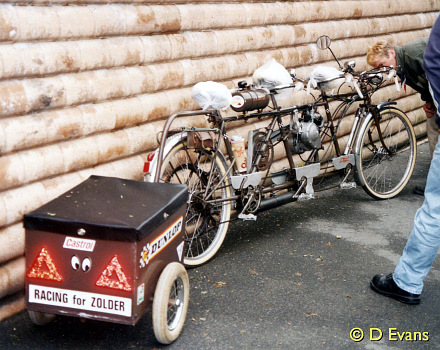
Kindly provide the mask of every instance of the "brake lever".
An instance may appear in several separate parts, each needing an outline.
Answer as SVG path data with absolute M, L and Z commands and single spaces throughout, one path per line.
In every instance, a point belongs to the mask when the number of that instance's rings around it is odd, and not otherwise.
M 348 73 L 346 73 L 345 76 L 345 82 L 346 82 L 348 86 L 353 86 L 355 89 L 360 98 L 363 99 L 364 97 L 360 89 L 358 84 L 357 83 L 356 79 L 354 79 L 352 74 Z

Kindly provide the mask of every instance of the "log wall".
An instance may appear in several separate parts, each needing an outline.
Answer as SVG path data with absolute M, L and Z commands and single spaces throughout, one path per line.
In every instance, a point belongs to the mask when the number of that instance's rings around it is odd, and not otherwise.
M 299 75 L 305 76 L 316 64 L 334 64 L 328 52 L 318 51 L 314 43 L 318 36 L 326 34 L 332 37 L 332 49 L 341 60 L 355 58 L 359 67 L 365 66 L 365 48 L 378 39 L 385 38 L 398 45 L 429 34 L 440 7 L 440 0 L 402 0 L 252 1 L 152 0 L 5 0 L 0 5 L 0 321 L 23 308 L 24 260 L 24 232 L 22 224 L 23 214 L 39 207 L 94 174 L 141 180 L 143 163 L 146 154 L 157 146 L 156 135 L 161 129 L 167 116 L 182 110 L 197 108 L 190 96 L 192 86 L 199 81 L 213 80 L 221 82 L 232 88 L 239 80 L 248 79 L 256 69 L 273 57 L 287 68 L 296 68 Z M 410 89 L 405 95 L 388 86 L 380 92 L 380 97 L 397 99 L 400 107 L 410 115 L 419 137 L 425 136 L 425 118 L 420 99 Z M 236 126 L 231 132 L 244 135 L 257 125 Z M 301 105 L 308 97 L 303 93 L 298 93 L 289 100 Z M 188 120 L 183 122 L 204 126 L 204 120 Z

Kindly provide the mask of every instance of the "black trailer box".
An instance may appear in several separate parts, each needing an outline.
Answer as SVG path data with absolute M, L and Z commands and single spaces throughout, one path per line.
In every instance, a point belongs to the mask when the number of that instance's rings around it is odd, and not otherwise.
M 134 325 L 151 305 L 156 284 L 162 270 L 171 262 L 183 262 L 183 236 L 188 193 L 185 185 L 150 183 L 100 176 L 92 176 L 87 180 L 36 210 L 24 216 L 24 225 L 26 233 L 25 253 L 26 257 L 26 306 L 29 310 L 47 313 L 81 317 Z

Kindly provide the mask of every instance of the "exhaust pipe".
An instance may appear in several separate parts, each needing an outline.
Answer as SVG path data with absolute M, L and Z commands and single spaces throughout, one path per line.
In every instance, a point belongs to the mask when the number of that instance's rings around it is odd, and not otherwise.
M 267 198 L 262 200 L 258 209 L 257 212 L 258 213 L 287 204 L 291 202 L 297 201 L 298 198 L 294 197 L 294 193 L 293 195 L 292 192 L 288 192 L 281 195 L 276 196 Z

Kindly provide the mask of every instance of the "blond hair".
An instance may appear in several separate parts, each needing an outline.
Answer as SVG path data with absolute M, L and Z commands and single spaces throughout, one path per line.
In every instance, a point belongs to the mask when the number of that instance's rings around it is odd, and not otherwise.
M 377 61 L 381 57 L 389 57 L 389 51 L 394 49 L 394 47 L 389 43 L 386 41 L 382 40 L 377 42 L 373 45 L 368 48 L 367 55 L 367 63 L 372 66 L 375 66 Z

